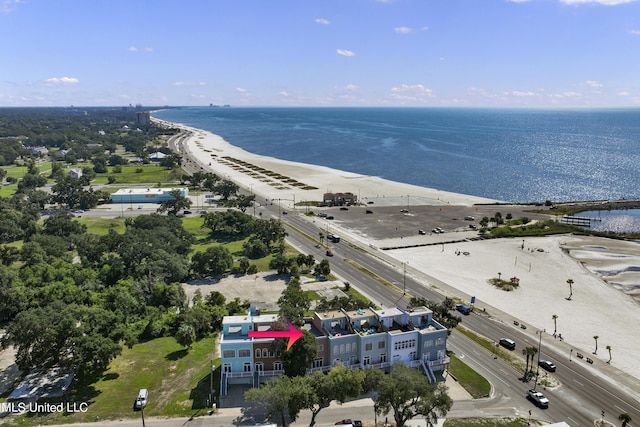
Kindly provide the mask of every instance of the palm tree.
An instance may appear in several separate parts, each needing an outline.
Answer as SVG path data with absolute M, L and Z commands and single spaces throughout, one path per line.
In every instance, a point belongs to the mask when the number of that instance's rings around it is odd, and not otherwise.
M 324 239 L 325 235 L 324 234 L 321 230 L 319 233 L 320 246 L 321 244 L 322 246 Z
M 572 279 L 568 279 L 567 282 L 570 288 L 570 294 L 567 298 L 567 300 L 571 300 L 572 296 L 572 286 L 574 282 Z
M 631 416 L 627 413 L 621 413 L 618 417 L 618 421 L 619 419 L 622 423 L 622 427 L 626 427 L 627 423 L 631 422 L 632 420 Z
M 609 354 L 609 361 L 608 359 L 607 363 L 611 363 L 610 362 L 612 358 L 611 353 L 612 348 L 611 345 L 607 345 L 606 348 L 608 350 Z
M 557 330 L 557 321 L 558 315 L 554 314 L 553 316 L 552 314 L 552 318 L 554 322 L 554 334 L 553 332 L 554 337 L 555 337 Z
M 531 358 L 531 363 L 533 367 L 533 362 L 535 358 L 535 354 L 539 351 L 534 347 L 530 346 L 525 348 L 522 351 L 525 356 L 526 356 L 526 361 L 525 376 L 526 378 L 528 371 L 529 373 L 529 361 Z
M 593 353 L 593 354 L 597 354 L 598 344 L 597 346 L 597 341 L 599 337 L 600 336 L 597 335 L 593 336 L 593 337 L 595 341 L 595 349 Z
M 501 280 L 501 274 L 503 273 L 499 272 L 497 273 L 498 275 L 498 279 Z

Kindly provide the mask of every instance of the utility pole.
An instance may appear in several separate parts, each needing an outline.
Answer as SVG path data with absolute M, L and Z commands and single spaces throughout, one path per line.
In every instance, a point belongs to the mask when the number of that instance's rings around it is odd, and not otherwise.
M 407 261 L 403 262 L 403 296 L 406 295 L 406 267 Z

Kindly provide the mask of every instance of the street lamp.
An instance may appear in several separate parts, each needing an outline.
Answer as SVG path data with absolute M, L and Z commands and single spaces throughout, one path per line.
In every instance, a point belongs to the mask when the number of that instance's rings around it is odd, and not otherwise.
M 403 262 L 403 296 L 406 295 L 406 266 L 408 262 L 404 261 L 406 262 Z

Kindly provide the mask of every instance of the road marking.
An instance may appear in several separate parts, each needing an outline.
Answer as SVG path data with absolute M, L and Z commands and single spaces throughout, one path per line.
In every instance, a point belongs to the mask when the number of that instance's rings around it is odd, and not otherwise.
M 577 421 L 573 420 L 571 417 L 567 417 L 567 419 L 571 421 L 574 425 L 578 425 Z
M 584 384 L 579 381 L 574 379 L 574 382 L 581 386 L 584 386 Z

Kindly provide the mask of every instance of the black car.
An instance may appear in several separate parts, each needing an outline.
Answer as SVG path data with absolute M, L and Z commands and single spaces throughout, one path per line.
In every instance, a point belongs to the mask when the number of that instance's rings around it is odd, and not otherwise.
M 550 372 L 555 372 L 556 370 L 556 365 L 552 362 L 548 360 L 540 360 L 538 363 L 540 367 Z

